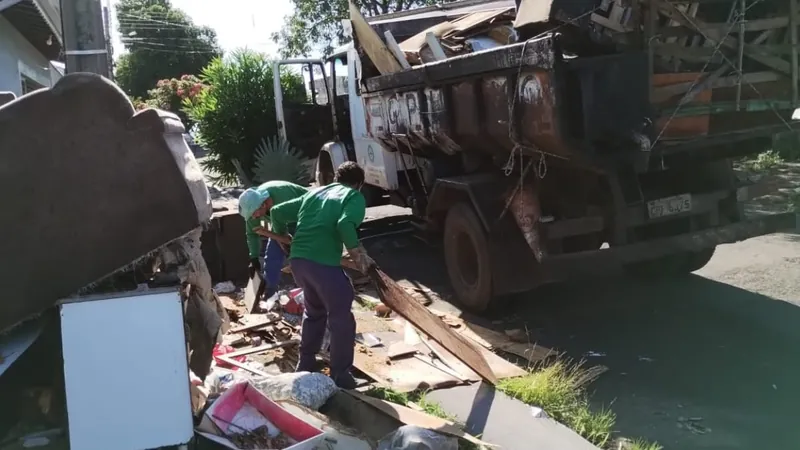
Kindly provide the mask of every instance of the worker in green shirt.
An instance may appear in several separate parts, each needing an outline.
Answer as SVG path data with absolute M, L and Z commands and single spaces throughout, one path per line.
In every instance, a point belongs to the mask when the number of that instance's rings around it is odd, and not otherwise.
M 239 211 L 245 220 L 247 246 L 250 260 L 250 276 L 257 272 L 261 273 L 260 255 L 262 239 L 257 230 L 267 225 L 261 222 L 269 219 L 269 212 L 274 206 L 303 196 L 309 190 L 296 184 L 284 181 L 269 181 L 254 188 L 250 188 L 244 191 L 239 198 Z M 268 239 L 264 260 L 264 266 L 263 277 L 267 284 L 265 294 L 267 298 L 276 292 L 280 278 L 285 256 L 279 244 L 272 239 Z
M 355 162 L 345 162 L 337 168 L 335 183 L 312 190 L 302 197 L 273 207 L 271 214 L 272 231 L 278 234 L 287 234 L 286 224 L 296 221 L 296 231 L 291 241 L 290 262 L 295 281 L 303 288 L 305 310 L 302 325 L 299 362 L 296 371 L 316 371 L 316 355 L 321 349 L 327 324 L 330 334 L 330 344 L 331 376 L 338 386 L 345 389 L 355 389 L 355 381 L 350 372 L 353 362 L 356 325 L 351 309 L 355 291 L 350 280 L 341 267 L 343 246 L 358 265 L 360 270 L 365 273 L 376 265 L 359 242 L 357 231 L 365 216 L 365 199 L 359 191 L 364 182 L 364 170 Z

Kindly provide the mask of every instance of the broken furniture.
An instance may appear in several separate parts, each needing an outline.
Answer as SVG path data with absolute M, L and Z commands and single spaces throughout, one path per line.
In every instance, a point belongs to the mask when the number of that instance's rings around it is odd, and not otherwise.
M 136 114 L 128 98 L 116 85 L 94 74 L 77 73 L 65 76 L 50 89 L 39 90 L 0 107 L 0 190 L 16 193 L 4 205 L 5 220 L 0 225 L 0 234 L 8 238 L 0 240 L 0 278 L 5 294 L 0 304 L 0 331 L 5 329 L 54 305 L 57 300 L 68 296 L 192 231 L 211 217 L 210 199 L 201 170 L 182 137 L 183 127 L 176 115 L 148 109 Z

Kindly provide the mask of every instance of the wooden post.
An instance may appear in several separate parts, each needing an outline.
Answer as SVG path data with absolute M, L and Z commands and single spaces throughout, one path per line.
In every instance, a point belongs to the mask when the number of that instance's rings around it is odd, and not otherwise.
M 100 0 L 61 0 L 61 5 L 64 40 L 64 47 L 66 58 L 66 73 L 83 72 L 89 72 L 99 74 L 109 78 L 110 76 L 108 57 L 108 50 L 106 45 L 105 26 L 103 18 L 102 6 Z
M 789 18 L 790 32 L 791 56 L 791 68 L 792 90 L 792 98 L 793 106 L 796 107 L 798 103 L 798 39 L 797 26 L 798 4 L 796 0 L 790 0 L 790 14 Z
M 739 18 L 739 27 L 738 66 L 739 82 L 737 83 L 736 102 L 736 111 L 738 112 L 740 109 L 742 86 L 744 49 L 745 41 L 745 24 L 746 4 L 746 0 L 740 0 L 740 6 L 741 12 Z

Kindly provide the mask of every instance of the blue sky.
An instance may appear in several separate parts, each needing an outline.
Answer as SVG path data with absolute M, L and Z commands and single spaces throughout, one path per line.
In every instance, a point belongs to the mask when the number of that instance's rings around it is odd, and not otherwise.
M 226 0 L 222 3 L 218 0 L 171 0 L 173 5 L 187 13 L 197 24 L 209 26 L 216 30 L 219 42 L 224 51 L 229 51 L 243 46 L 272 55 L 277 55 L 277 45 L 271 41 L 270 35 L 281 28 L 285 17 L 292 12 L 292 6 L 290 0 Z M 116 18 L 113 12 L 116 0 L 110 0 L 112 15 L 112 40 L 115 54 L 119 54 L 123 48 L 117 32 Z

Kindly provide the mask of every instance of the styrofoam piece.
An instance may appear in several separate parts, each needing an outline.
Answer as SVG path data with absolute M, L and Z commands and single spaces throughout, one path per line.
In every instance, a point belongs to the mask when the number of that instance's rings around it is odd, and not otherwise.
M 85 450 L 140 450 L 186 444 L 193 436 L 193 429 L 182 303 L 178 291 L 173 288 L 139 293 L 74 299 L 60 306 L 62 340 L 70 448 Z
M 238 428 L 253 429 L 266 424 L 271 434 L 274 427 L 296 442 L 284 450 L 313 450 L 325 439 L 325 433 L 289 412 L 271 400 L 255 387 L 248 382 L 241 382 L 231 387 L 216 400 L 206 411 L 198 430 L 199 434 L 228 448 L 239 449 L 232 441 L 214 433 L 215 428 L 225 433 L 234 433 L 241 432 Z

